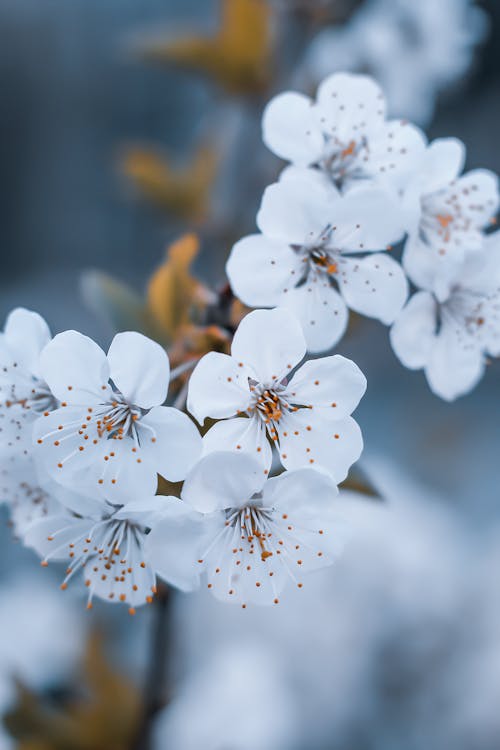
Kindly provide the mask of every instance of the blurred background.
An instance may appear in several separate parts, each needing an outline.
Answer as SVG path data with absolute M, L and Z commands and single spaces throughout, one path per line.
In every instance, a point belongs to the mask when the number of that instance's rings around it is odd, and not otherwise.
M 260 118 L 264 104 L 275 92 L 291 87 L 312 93 L 320 79 L 337 69 L 370 72 L 386 90 L 391 115 L 411 118 L 433 137 L 455 136 L 467 143 L 467 168 L 485 167 L 500 173 L 500 4 L 495 0 L 274 0 L 0 0 L 0 249 L 0 314 L 20 305 L 40 311 L 55 332 L 74 327 L 107 345 L 116 329 L 128 327 L 156 268 L 165 260 L 165 249 L 185 232 L 197 232 L 201 249 L 194 266 L 196 275 L 216 288 L 224 285 L 224 264 L 233 241 L 253 229 L 261 193 L 281 167 L 260 141 Z M 295 750 L 409 750 L 453 748 L 496 750 L 500 745 L 498 698 L 500 686 L 500 504 L 498 485 L 500 364 L 493 362 L 475 392 L 450 405 L 431 394 L 422 373 L 405 370 L 392 354 L 385 327 L 365 319 L 354 324 L 338 350 L 355 360 L 367 376 L 370 388 L 356 415 L 365 435 L 365 470 L 389 502 L 345 494 L 344 511 L 353 523 L 355 541 L 337 568 L 312 580 L 303 600 L 285 602 L 279 611 L 243 613 L 199 595 L 175 599 L 169 665 L 169 704 L 155 724 L 154 747 L 171 750 Z M 132 748 L 133 737 L 122 715 L 134 716 L 144 678 L 150 613 L 142 612 L 133 620 L 105 605 L 85 614 L 77 593 L 60 593 L 55 579 L 13 541 L 7 525 L 2 531 L 0 601 L 0 704 L 10 717 L 0 748 Z M 72 692 L 76 677 L 87 698 Z

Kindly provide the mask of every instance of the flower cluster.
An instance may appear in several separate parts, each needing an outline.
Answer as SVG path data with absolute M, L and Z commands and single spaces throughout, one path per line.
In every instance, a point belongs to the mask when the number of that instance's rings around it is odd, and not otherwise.
M 67 562 L 63 590 L 76 573 L 83 573 L 90 608 L 95 596 L 114 602 L 127 602 L 131 611 L 154 598 L 157 575 L 183 591 L 197 587 L 203 574 L 216 597 L 240 602 L 275 603 L 289 578 L 302 587 L 303 573 L 332 563 L 341 545 L 341 526 L 331 505 L 338 486 L 362 451 L 361 431 L 350 415 L 365 391 L 366 380 L 355 364 L 337 354 L 298 366 L 307 351 L 300 325 L 288 310 L 256 311 L 244 318 L 233 339 L 231 356 L 212 352 L 200 360 L 189 382 L 188 409 L 202 423 L 206 414 L 217 420 L 202 438 L 193 420 L 179 409 L 166 405 L 170 360 L 162 347 L 139 333 L 118 333 L 106 354 L 94 341 L 72 330 L 52 336 L 38 314 L 18 308 L 9 317 L 2 336 L 1 437 L 2 466 L 1 499 L 9 505 L 16 534 L 40 555 L 44 567 L 53 559 Z M 157 495 L 158 475 L 171 483 L 183 482 L 181 497 Z M 290 471 L 268 479 L 274 453 Z
M 302 589 L 304 573 L 332 564 L 342 545 L 343 532 L 334 497 L 363 448 L 360 429 L 352 416 L 366 389 L 366 379 L 354 362 L 329 352 L 346 331 L 349 309 L 392 326 L 390 336 L 395 353 L 408 368 L 424 368 L 432 390 L 451 400 L 473 387 L 483 372 L 486 356 L 500 353 L 500 249 L 496 233 L 485 232 L 498 208 L 497 178 L 482 169 L 462 175 L 465 148 L 453 138 L 428 143 L 419 129 L 407 122 L 387 120 L 384 96 L 375 82 L 364 76 L 334 74 L 321 85 L 315 102 L 295 92 L 274 97 L 264 112 L 263 137 L 270 149 L 291 163 L 265 192 L 257 218 L 259 232 L 235 243 L 226 267 L 234 295 L 255 310 L 245 315 L 236 329 L 226 324 L 224 352 L 210 351 L 171 372 L 168 353 L 156 342 L 135 331 L 116 334 L 106 354 L 93 340 L 73 330 L 52 337 L 42 317 L 23 308 L 11 312 L 0 340 L 0 499 L 9 506 L 16 535 L 38 552 L 45 567 L 51 559 L 67 561 L 63 589 L 76 574 L 83 574 L 90 608 L 95 597 L 128 604 L 131 612 L 154 597 L 158 577 L 187 592 L 204 582 L 219 600 L 277 605 L 287 582 Z M 168 395 L 169 383 L 183 377 L 174 402 Z M 401 264 L 388 252 L 405 240 Z M 410 281 L 417 290 L 408 301 Z M 307 352 L 325 355 L 307 359 Z
M 260 233 L 243 238 L 233 247 L 226 269 L 234 292 L 250 307 L 288 307 L 301 323 L 310 353 L 324 352 L 337 343 L 346 330 L 348 308 L 392 326 L 391 341 L 397 357 L 410 369 L 424 369 L 432 391 L 448 401 L 469 391 L 481 377 L 488 355 L 497 356 L 500 351 L 500 273 L 498 232 L 488 233 L 499 207 L 498 176 L 481 168 L 463 174 L 466 147 L 456 139 L 438 139 L 429 144 L 419 128 L 405 121 L 386 119 L 386 100 L 378 85 L 367 76 L 337 73 L 322 81 L 315 101 L 293 91 L 277 95 L 266 107 L 263 119 L 263 140 L 274 153 L 290 162 L 281 174 L 278 182 L 265 190 L 257 220 Z M 398 243 L 404 244 L 401 265 L 387 253 Z M 410 281 L 417 292 L 407 301 Z

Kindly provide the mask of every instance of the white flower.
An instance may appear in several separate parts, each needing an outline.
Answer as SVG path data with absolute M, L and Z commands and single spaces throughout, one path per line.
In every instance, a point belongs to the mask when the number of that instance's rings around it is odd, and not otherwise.
M 326 28 L 317 35 L 308 49 L 303 67 L 308 79 L 316 82 L 337 70 L 368 71 L 379 82 L 386 94 L 390 113 L 426 125 L 432 118 L 438 94 L 466 73 L 472 62 L 475 44 L 483 40 L 487 26 L 486 13 L 470 0 L 388 0 L 365 0 L 346 25 Z
M 268 605 L 279 602 L 279 596 L 290 579 L 301 589 L 304 573 L 331 565 L 342 547 L 341 527 L 335 516 L 333 499 L 337 493 L 336 485 L 326 473 L 311 468 L 287 472 L 275 478 L 266 479 L 258 462 L 249 455 L 217 452 L 202 458 L 186 479 L 178 506 L 187 506 L 182 515 L 178 512 L 175 526 L 167 516 L 153 527 L 146 543 L 148 554 L 160 576 L 175 584 L 181 560 L 185 567 L 189 558 L 206 576 L 208 587 L 219 600 L 238 602 L 244 606 L 249 603 Z
M 195 426 L 188 416 L 174 408 L 161 406 L 166 397 L 169 379 L 169 364 L 167 355 L 159 345 L 138 333 L 126 332 L 115 336 L 107 355 L 90 339 L 74 331 L 67 331 L 55 337 L 43 352 L 40 365 L 44 378 L 61 403 L 60 408 L 43 414 L 34 425 L 34 444 L 48 472 L 60 483 L 69 486 L 98 488 L 109 498 L 117 491 L 122 496 L 124 492 L 154 494 L 158 472 L 174 482 L 183 479 L 200 454 L 201 439 Z
M 69 564 L 61 588 L 66 589 L 68 583 L 75 574 L 82 571 L 88 591 L 88 608 L 92 607 L 92 598 L 96 596 L 111 602 L 129 603 L 131 615 L 137 606 L 151 602 L 156 589 L 156 577 L 144 551 L 144 541 L 151 525 L 163 514 L 168 506 L 168 499 L 158 496 L 124 505 L 116 505 L 100 498 L 94 498 L 79 496 L 72 509 L 63 509 L 58 513 L 34 522 L 25 533 L 24 543 L 35 550 L 42 558 L 42 566 L 47 566 L 50 561 L 68 560 Z
M 297 92 L 287 92 L 277 96 L 267 105 L 263 119 L 263 141 L 274 153 L 298 166 L 316 166 L 338 187 L 347 187 L 362 180 L 401 181 L 414 167 L 424 149 L 424 140 L 418 129 L 404 121 L 386 120 L 386 102 L 380 87 L 370 77 L 337 72 L 323 81 L 318 89 L 316 102 Z
M 467 255 L 482 248 L 484 235 L 483 228 L 489 226 L 499 207 L 498 177 L 488 170 L 477 169 L 460 176 L 465 160 L 465 147 L 458 139 L 436 139 L 431 143 L 423 156 L 420 168 L 409 183 L 405 191 L 403 201 L 405 220 L 409 235 L 403 256 L 403 265 L 411 280 L 419 287 L 434 292 L 441 301 L 447 297 L 458 269 Z
M 57 402 L 40 372 L 40 354 L 51 339 L 51 333 L 46 323 L 40 315 L 22 308 L 16 308 L 8 316 L 3 333 L 0 334 L 0 414 L 11 407 L 17 413 L 20 423 L 30 422 L 41 413 L 56 408 Z
M 408 291 L 406 278 L 400 265 L 386 254 L 374 253 L 401 237 L 400 215 L 393 208 L 386 192 L 376 188 L 358 188 L 343 196 L 324 184 L 312 170 L 292 169 L 280 182 L 266 188 L 256 222 L 262 233 L 244 237 L 233 247 L 226 269 L 234 293 L 247 305 L 258 307 L 286 307 L 292 310 L 302 324 L 309 352 L 327 351 L 343 336 L 347 323 L 347 307 L 388 324 L 392 323 L 404 304 Z
M 358 425 L 350 415 L 358 404 L 366 388 L 366 379 L 353 362 L 339 355 L 307 361 L 290 377 L 295 367 L 301 362 L 306 350 L 305 343 L 299 324 L 291 313 L 282 308 L 269 311 L 258 310 L 246 315 L 235 333 L 230 355 L 212 352 L 202 358 L 191 376 L 188 397 L 188 409 L 201 424 L 207 416 L 221 420 L 208 431 L 203 439 L 205 452 L 225 450 L 247 452 L 259 459 L 267 472 L 271 465 L 272 453 L 269 438 L 276 445 L 281 463 L 289 469 L 307 466 L 322 467 L 338 482 L 344 479 L 351 464 L 359 458 L 362 450 L 362 438 Z
M 488 354 L 495 356 L 500 356 L 500 234 L 496 232 L 485 239 L 483 250 L 476 252 L 465 261 L 447 299 L 441 302 L 428 291 L 419 291 L 410 299 L 391 329 L 390 338 L 394 351 L 405 366 L 411 369 L 424 369 L 432 391 L 442 398 L 450 401 L 470 391 L 483 376 Z
M 10 519 L 16 537 L 22 538 L 28 526 L 35 520 L 57 511 L 60 506 L 55 494 L 68 491 L 57 487 L 33 460 L 31 438 L 25 431 L 19 428 L 18 419 L 10 417 L 12 412 L 0 413 L 0 503 L 4 503 L 9 507 Z

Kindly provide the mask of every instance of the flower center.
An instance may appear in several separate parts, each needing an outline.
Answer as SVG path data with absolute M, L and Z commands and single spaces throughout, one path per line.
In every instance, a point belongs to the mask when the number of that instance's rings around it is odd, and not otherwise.
M 261 395 L 257 397 L 256 404 L 256 408 L 260 413 L 263 419 L 266 424 L 272 421 L 279 421 L 283 412 L 280 398 L 274 391 L 266 389 Z
M 141 410 L 137 407 L 132 406 L 126 402 L 120 394 L 120 398 L 110 403 L 106 404 L 102 410 L 95 415 L 98 434 L 100 438 L 104 437 L 121 440 L 125 437 L 131 437 L 138 443 L 138 434 L 136 423 L 140 418 L 142 414 Z
M 347 176 L 352 177 L 363 177 L 363 171 L 360 166 L 359 159 L 363 151 L 367 150 L 367 141 L 365 137 L 357 141 L 354 138 L 349 141 L 341 141 L 335 137 L 327 137 L 326 148 L 326 153 L 320 163 L 320 167 L 328 174 L 336 186 L 340 187 L 343 181 Z
M 51 392 L 48 386 L 43 380 L 33 377 L 27 388 L 21 383 L 13 383 L 10 387 L 10 397 L 4 402 L 7 407 L 18 405 L 27 410 L 30 410 L 39 414 L 56 409 L 59 404 Z
M 293 251 L 301 256 L 304 266 L 303 273 L 299 277 L 295 286 L 300 286 L 305 283 L 311 274 L 319 274 L 330 278 L 338 272 L 338 260 L 342 251 L 329 247 L 334 227 L 329 223 L 318 235 L 314 235 L 309 238 L 302 244 L 296 244 L 290 246 Z
M 239 532 L 241 541 L 246 542 L 248 546 L 248 552 L 253 555 L 257 550 L 263 562 L 274 555 L 270 548 L 269 540 L 272 536 L 272 532 L 268 530 L 270 522 L 272 524 L 272 509 L 266 509 L 253 506 L 247 506 L 241 509 L 229 511 L 229 515 L 226 525 L 236 528 Z
M 500 288 L 489 294 L 477 292 L 470 290 L 457 289 L 440 308 L 440 325 L 447 322 L 454 326 L 457 336 L 464 339 L 464 343 L 472 344 L 472 337 L 476 337 L 476 343 L 484 339 L 488 341 L 500 339 Z

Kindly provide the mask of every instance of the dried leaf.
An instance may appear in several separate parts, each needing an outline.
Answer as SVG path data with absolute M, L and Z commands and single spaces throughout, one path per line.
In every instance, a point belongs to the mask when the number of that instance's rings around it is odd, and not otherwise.
M 378 501 L 383 499 L 376 487 L 371 482 L 358 468 L 355 472 L 350 472 L 346 480 L 339 485 L 339 489 L 347 490 L 361 494 Z
M 136 733 L 141 711 L 141 701 L 138 691 L 131 683 L 108 664 L 103 655 L 101 638 L 95 635 L 89 639 L 77 696 L 57 701 L 31 691 L 23 685 L 19 685 L 17 703 L 5 718 L 6 727 L 17 741 L 19 750 L 115 750 L 128 750 Z
M 178 39 L 150 42 L 145 48 L 144 53 L 147 58 L 163 62 L 175 63 L 183 67 L 204 72 L 210 75 L 223 87 L 232 93 L 249 93 L 263 90 L 268 84 L 271 72 L 271 10 L 265 0 L 221 0 L 221 21 L 219 29 L 213 36 L 201 36 L 195 35 Z
M 121 160 L 121 169 L 126 176 L 133 181 L 142 194 L 161 208 L 191 222 L 198 223 L 205 219 L 209 210 L 211 188 L 215 180 L 218 160 L 215 149 L 209 146 L 203 146 L 198 149 L 190 163 L 182 167 L 173 166 L 165 155 L 155 148 L 131 147 L 124 149 Z
M 192 234 L 186 234 L 170 246 L 167 250 L 165 262 L 161 265 L 150 280 L 147 296 L 148 309 L 156 323 L 173 342 L 181 329 L 189 325 L 206 306 L 210 300 L 212 293 L 191 275 L 190 268 L 199 250 L 199 242 L 197 236 Z

